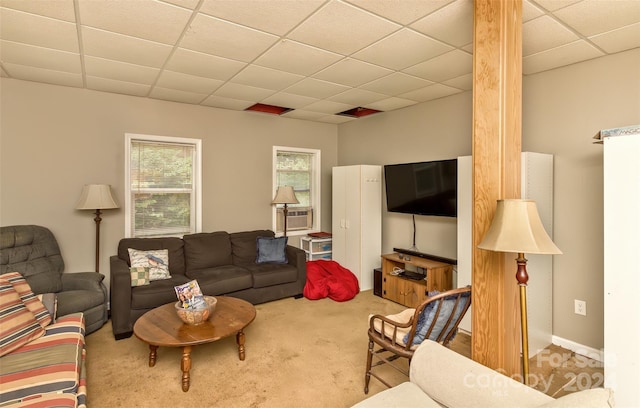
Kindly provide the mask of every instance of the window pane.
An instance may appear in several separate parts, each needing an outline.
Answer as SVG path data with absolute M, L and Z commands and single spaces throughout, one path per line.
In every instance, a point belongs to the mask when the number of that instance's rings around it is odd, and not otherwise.
M 132 199 L 134 206 L 134 237 L 149 236 L 157 236 L 180 235 L 191 232 L 191 193 L 132 193 Z
M 289 185 L 293 187 L 300 203 L 296 205 L 291 205 L 291 207 L 311 207 L 310 196 L 310 191 L 312 172 L 312 163 L 313 155 L 308 153 L 288 152 L 280 151 L 277 155 L 276 174 L 277 178 L 276 182 L 278 186 Z
M 188 145 L 141 142 L 133 141 L 131 155 L 131 189 L 150 188 L 181 188 L 191 189 L 193 181 L 193 168 L 194 146 Z

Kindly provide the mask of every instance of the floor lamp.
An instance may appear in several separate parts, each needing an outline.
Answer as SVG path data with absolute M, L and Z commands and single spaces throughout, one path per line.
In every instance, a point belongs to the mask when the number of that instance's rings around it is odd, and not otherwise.
M 100 224 L 101 220 L 101 210 L 106 209 L 112 209 L 119 208 L 112 196 L 110 185 L 98 184 L 84 185 L 79 201 L 75 209 L 82 210 L 95 210 L 96 236 L 95 267 L 95 271 L 99 273 Z
M 501 252 L 518 253 L 516 279 L 519 285 L 520 297 L 521 333 L 523 364 L 523 382 L 528 385 L 529 367 L 526 287 L 529 279 L 526 268 L 527 260 L 524 255 L 525 253 L 536 254 L 558 254 L 562 253 L 553 242 L 546 232 L 538 214 L 535 202 L 531 200 L 513 199 L 497 200 L 496 211 L 492 223 L 478 248 L 493 251 Z
M 288 205 L 291 204 L 298 204 L 299 202 L 295 194 L 294 190 L 292 186 L 279 186 L 277 190 L 276 195 L 272 201 L 272 204 L 283 204 L 284 226 L 284 236 L 288 235 L 287 234 L 287 227 Z

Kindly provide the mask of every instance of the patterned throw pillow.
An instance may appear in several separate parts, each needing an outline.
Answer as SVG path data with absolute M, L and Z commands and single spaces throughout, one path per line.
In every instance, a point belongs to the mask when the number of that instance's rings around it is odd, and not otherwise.
M 130 267 L 131 283 L 132 287 L 148 285 L 150 283 L 149 276 L 149 267 Z
M 33 314 L 40 325 L 44 328 L 52 322 L 51 316 L 42 302 L 33 292 L 30 286 L 22 275 L 18 272 L 10 272 L 0 276 L 1 279 L 5 279 L 12 285 L 14 289 L 19 295 L 22 302 Z
M 47 310 L 51 317 L 52 321 L 56 321 L 57 311 L 57 297 L 55 293 L 46 293 L 37 295 L 38 298 L 43 304 Z
M 131 267 L 141 267 L 149 269 L 149 281 L 163 280 L 171 278 L 169 270 L 169 262 L 168 251 L 167 249 L 159 250 L 153 250 L 145 251 L 129 248 L 128 249 L 131 265 Z
M 38 322 L 33 314 L 20 299 L 20 296 L 9 281 L 5 279 L 0 279 L 0 356 L 3 356 L 42 336 L 45 332 L 42 326 Z

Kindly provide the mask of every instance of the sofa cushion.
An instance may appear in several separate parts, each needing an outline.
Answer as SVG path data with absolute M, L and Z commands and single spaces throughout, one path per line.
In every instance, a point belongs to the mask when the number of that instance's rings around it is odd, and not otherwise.
M 256 263 L 277 263 L 282 264 L 288 262 L 287 258 L 286 249 L 288 237 L 258 237 L 256 242 L 257 252 Z
M 251 288 L 253 283 L 251 272 L 244 268 L 233 265 L 226 265 L 213 268 L 208 268 L 196 270 L 191 270 L 188 272 L 190 278 L 197 280 L 203 294 L 212 296 L 225 294 Z
M 61 276 L 64 269 L 64 263 L 56 240 L 52 232 L 45 227 L 33 225 L 0 226 L 0 273 L 19 271 L 26 279 L 34 293 L 38 294 L 62 291 L 62 286 Z
M 14 289 L 19 295 L 22 302 L 34 315 L 39 324 L 44 328 L 52 322 L 52 318 L 47 309 L 42 302 L 33 292 L 24 277 L 18 272 L 12 272 L 0 276 L 0 280 L 3 278 L 10 282 Z
M 44 334 L 44 329 L 38 322 L 33 314 L 20 299 L 19 295 L 8 281 L 4 279 L 0 279 L 0 356 L 4 356 L 22 347 L 28 343 L 40 337 Z
M 58 300 L 57 311 L 58 316 L 64 316 L 72 313 L 76 313 L 82 311 L 86 312 L 90 309 L 96 306 L 102 306 L 104 302 L 104 295 L 100 292 L 88 290 L 70 290 L 66 291 L 60 292 L 57 295 Z
M 297 281 L 298 275 L 298 268 L 292 265 L 276 263 L 264 263 L 260 264 L 248 265 L 244 266 L 253 274 L 253 288 L 259 288 L 288 283 Z
M 150 250 L 167 249 L 169 260 L 169 272 L 172 276 L 176 274 L 185 275 L 184 243 L 182 239 L 175 237 L 166 237 L 164 238 L 125 238 L 120 240 L 118 247 L 118 257 L 127 262 L 128 266 L 131 266 L 128 249 L 131 248 L 145 251 Z
M 56 392 L 76 393 L 79 387 L 84 345 L 84 320 L 81 312 L 59 318 L 56 322 L 47 327 L 45 335 L 33 341 L 12 353 L 3 357 L 0 367 L 0 403 L 18 400 L 47 393 Z
M 613 391 L 611 389 L 597 388 L 592 389 L 587 389 L 566 395 L 551 402 L 544 404 L 539 408 L 572 408 L 576 407 L 585 408 L 596 408 L 615 407 Z
M 183 275 L 174 275 L 169 279 L 151 282 L 149 285 L 134 287 L 131 288 L 132 295 L 131 300 L 131 309 L 151 309 L 167 303 L 176 302 L 177 299 L 174 287 L 188 282 L 190 279 Z
M 239 232 L 229 234 L 232 246 L 233 264 L 240 265 L 255 264 L 256 256 L 257 252 L 256 241 L 258 237 L 274 237 L 275 235 L 273 231 L 267 230 L 253 230 L 255 231 Z
M 228 232 L 220 231 L 218 232 L 192 234 L 183 236 L 186 267 L 187 271 L 199 269 L 208 268 L 232 264 L 232 254 L 231 243 Z
M 380 392 L 354 405 L 353 408 L 406 408 L 411 407 L 432 408 L 441 408 L 441 406 L 434 401 L 415 384 L 410 382 L 404 382 L 392 388 Z

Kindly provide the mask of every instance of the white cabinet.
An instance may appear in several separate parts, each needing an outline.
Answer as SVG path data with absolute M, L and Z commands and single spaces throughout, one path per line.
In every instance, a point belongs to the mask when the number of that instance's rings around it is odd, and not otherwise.
M 360 290 L 369 290 L 373 288 L 373 269 L 380 267 L 381 243 L 382 189 L 382 167 L 373 165 L 355 165 L 353 166 L 342 166 L 333 168 L 332 188 L 332 255 L 334 260 L 355 274 L 358 279 Z
M 640 308 L 636 303 L 640 281 L 640 269 L 636 260 L 640 242 L 640 150 L 640 125 L 600 131 L 599 136 L 604 145 L 603 161 L 604 183 L 604 359 L 604 386 L 612 388 L 615 393 L 616 406 L 624 407 L 640 407 L 640 401 L 640 317 Z
M 526 254 L 529 278 L 527 290 L 527 304 L 529 340 L 529 358 L 552 343 L 552 255 L 542 255 Z M 521 159 L 521 198 L 535 200 L 541 220 L 549 236 L 553 238 L 553 155 L 523 151 Z M 458 157 L 458 189 L 457 246 L 457 287 L 465 286 L 472 283 L 471 269 L 472 263 L 472 156 Z M 459 327 L 467 331 L 472 331 L 471 322 L 472 313 L 467 313 Z M 514 255 L 514 262 L 505 266 L 513 269 L 513 285 L 518 285 L 515 276 L 517 268 Z

